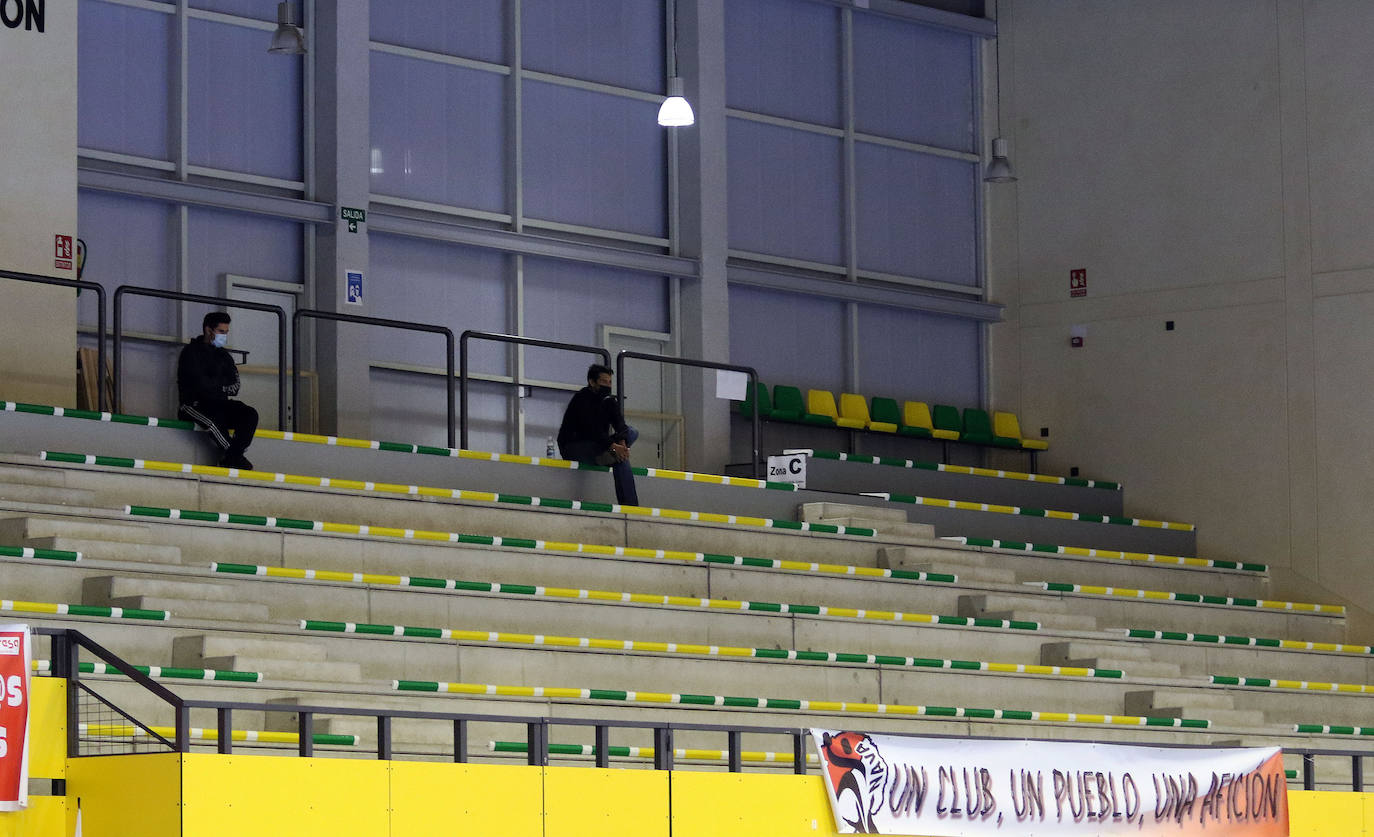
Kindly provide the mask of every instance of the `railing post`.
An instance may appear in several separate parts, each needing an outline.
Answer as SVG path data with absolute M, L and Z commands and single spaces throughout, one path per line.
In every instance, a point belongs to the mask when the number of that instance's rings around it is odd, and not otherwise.
M 595 763 L 598 768 L 609 768 L 610 747 L 609 742 L 609 726 L 602 724 L 597 724 L 594 729 Z
M 465 330 L 461 335 L 459 341 L 459 358 L 460 370 L 459 374 L 460 400 L 460 435 L 459 448 L 468 449 L 468 421 L 469 405 L 468 370 L 468 344 L 470 332 Z
M 546 721 L 541 719 L 527 724 L 527 764 L 534 766 L 548 766 L 548 746 Z
M 292 406 L 291 429 L 294 433 L 299 430 L 300 406 L 301 344 L 301 336 L 300 325 L 302 308 L 293 312 L 291 334 L 292 357 L 291 368 L 291 402 Z
M 113 311 L 112 366 L 112 386 L 114 399 L 113 412 L 123 412 L 122 387 L 122 335 L 123 297 L 126 286 L 121 286 L 115 290 Z
M 392 760 L 392 732 L 393 720 L 390 716 L 382 714 L 377 716 L 377 755 L 379 760 Z
M 233 750 L 232 731 L 232 715 L 233 711 L 231 707 L 217 707 L 217 723 L 218 753 L 224 755 L 231 755 Z
M 1363 756 L 1359 754 L 1352 755 L 1352 790 L 1356 792 L 1362 792 L 1364 783 L 1363 774 Z
M 1315 790 L 1315 758 L 1313 754 L 1309 752 L 1302 753 L 1302 774 L 1303 788 L 1308 791 Z
M 672 771 L 674 762 L 674 740 L 672 728 L 667 725 L 654 728 L 654 769 Z
M 793 766 L 794 774 L 799 775 L 804 775 L 807 773 L 806 746 L 807 732 L 803 729 L 799 729 L 793 733 L 793 752 L 794 762 Z
M 739 730 L 732 729 L 727 732 L 728 772 L 734 773 L 738 773 L 742 771 L 742 735 Z
M 175 735 L 174 746 L 177 753 L 188 753 L 190 749 L 190 711 L 188 707 L 179 704 L 175 706 L 174 712 L 175 718 Z
M 67 728 L 67 757 L 77 757 L 80 753 L 79 647 L 73 640 L 70 630 L 65 630 L 51 637 L 50 655 L 53 675 L 65 679 Z
M 454 719 L 453 724 L 453 739 L 454 745 L 453 759 L 454 763 L 466 763 L 468 759 L 467 755 L 468 749 L 468 722 L 463 719 Z
M 313 756 L 314 743 L 313 738 L 313 712 L 298 712 L 298 752 L 301 757 L 309 757 Z
M 446 330 L 445 334 L 446 346 L 446 407 L 447 429 L 447 445 L 451 448 L 456 447 L 455 384 L 455 340 L 451 330 Z

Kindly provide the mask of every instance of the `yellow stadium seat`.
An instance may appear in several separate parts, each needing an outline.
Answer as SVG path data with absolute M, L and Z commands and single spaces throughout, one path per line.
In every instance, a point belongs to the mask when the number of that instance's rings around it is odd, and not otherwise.
M 864 423 L 850 418 L 841 417 L 838 412 L 833 394 L 829 391 L 809 389 L 807 393 L 807 411 L 812 414 L 828 417 L 835 420 L 836 425 L 842 427 L 850 429 L 864 429 Z
M 945 440 L 957 440 L 959 436 L 958 432 L 934 428 L 929 407 L 925 402 L 905 401 L 903 407 L 903 424 L 908 427 L 927 430 L 933 438 Z
M 996 411 L 993 416 L 995 436 L 1008 437 L 1019 440 L 1021 447 L 1028 450 L 1048 450 L 1050 444 L 1045 440 L 1022 437 L 1017 416 L 1012 412 Z
M 871 417 L 867 401 L 862 395 L 850 393 L 842 393 L 840 397 L 839 410 L 839 421 L 843 422 L 847 420 L 860 421 L 860 427 L 876 432 L 897 433 L 897 423 L 876 421 Z

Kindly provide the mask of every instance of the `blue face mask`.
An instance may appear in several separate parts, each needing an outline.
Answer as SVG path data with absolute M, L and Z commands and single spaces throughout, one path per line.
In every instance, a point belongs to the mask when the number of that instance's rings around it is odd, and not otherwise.
M 213 347 L 222 348 L 227 344 L 227 339 L 228 335 L 225 333 L 216 333 L 213 338 L 212 343 Z

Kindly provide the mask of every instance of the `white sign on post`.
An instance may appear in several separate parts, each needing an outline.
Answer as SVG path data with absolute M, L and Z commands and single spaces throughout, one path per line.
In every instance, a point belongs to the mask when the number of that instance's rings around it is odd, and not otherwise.
M 807 455 L 803 453 L 788 453 L 781 455 L 769 455 L 767 462 L 767 480 L 773 482 L 793 483 L 799 488 L 806 488 L 806 469 Z
M 741 401 L 746 399 L 748 391 L 748 375 L 744 373 L 730 370 L 717 370 L 716 381 L 716 398 L 721 399 Z

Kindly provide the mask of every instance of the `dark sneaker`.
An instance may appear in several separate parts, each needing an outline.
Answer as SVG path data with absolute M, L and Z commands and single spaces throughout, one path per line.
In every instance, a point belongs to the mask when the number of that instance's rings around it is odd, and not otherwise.
M 225 456 L 220 463 L 221 467 L 232 468 L 240 470 L 253 470 L 254 468 L 251 462 L 241 454 L 230 456 Z

